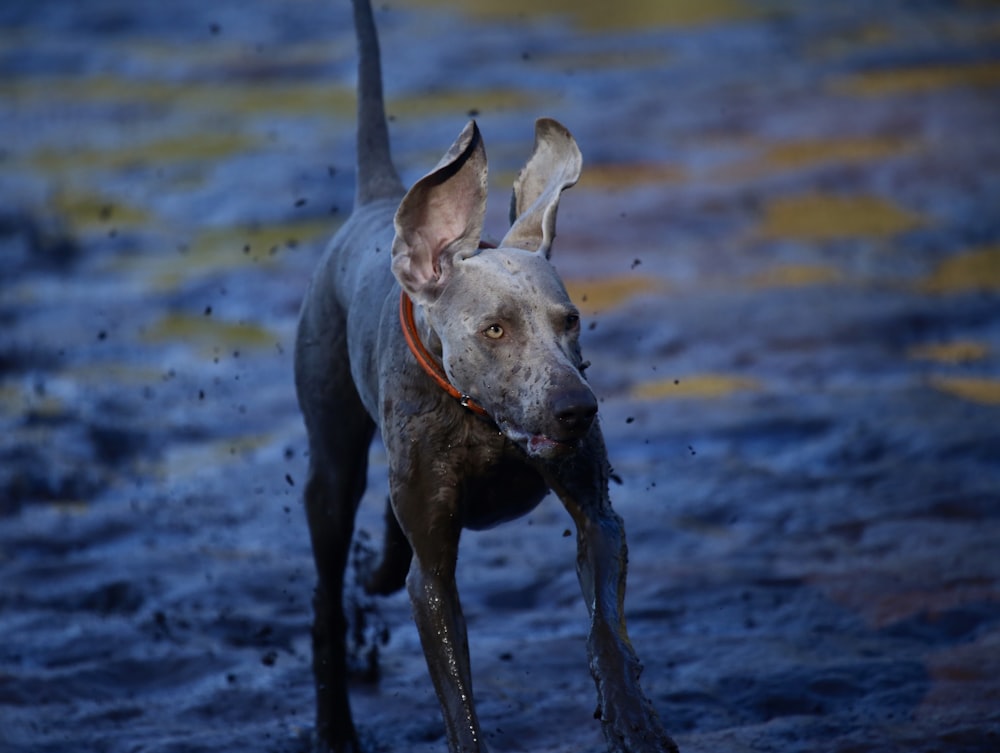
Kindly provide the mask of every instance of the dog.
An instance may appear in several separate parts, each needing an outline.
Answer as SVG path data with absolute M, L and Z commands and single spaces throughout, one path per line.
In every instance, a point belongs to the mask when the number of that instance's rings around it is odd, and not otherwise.
M 309 473 L 303 495 L 318 578 L 314 599 L 313 664 L 317 703 L 315 736 L 318 750 L 346 753 L 361 750 L 348 699 L 343 591 L 356 510 L 366 485 L 368 447 L 377 427 L 388 454 L 389 491 L 382 554 L 363 585 L 370 594 L 389 594 L 406 586 L 429 670 L 441 707 L 451 752 L 486 751 L 474 704 L 466 629 L 454 578 L 461 530 L 487 528 L 528 513 L 551 489 L 560 499 L 577 525 L 578 577 L 591 618 L 587 647 L 598 696 L 598 712 L 609 752 L 664 753 L 677 750 L 638 683 L 641 666 L 627 636 L 623 610 L 627 553 L 623 524 L 608 500 L 609 464 L 579 343 L 580 317 L 549 260 L 561 192 L 577 182 L 583 161 L 570 131 L 552 119 L 537 120 L 533 152 L 514 183 L 510 228 L 496 248 L 486 248 L 481 239 L 487 191 L 487 160 L 477 123 L 469 122 L 436 167 L 406 191 L 393 165 L 383 100 L 378 41 L 369 0 L 353 0 L 359 50 L 356 202 L 351 215 L 326 248 L 302 305 L 295 347 L 295 385 L 309 440 Z

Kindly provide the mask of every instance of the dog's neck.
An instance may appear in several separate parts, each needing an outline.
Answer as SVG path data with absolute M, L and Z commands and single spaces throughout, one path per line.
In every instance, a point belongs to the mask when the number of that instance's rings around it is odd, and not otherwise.
M 409 349 L 419 365 L 435 382 L 443 390 L 457 400 L 465 408 L 478 415 L 489 419 L 488 413 L 475 400 L 452 385 L 448 378 L 441 361 L 441 353 L 442 349 L 440 340 L 427 323 L 425 318 L 421 316 L 422 329 L 427 333 L 422 337 L 418 328 L 413 303 L 404 290 L 400 292 L 400 324 Z M 435 356 L 423 343 L 429 339 L 433 339 L 432 346 L 439 352 Z M 432 338 L 427 337 L 428 333 Z

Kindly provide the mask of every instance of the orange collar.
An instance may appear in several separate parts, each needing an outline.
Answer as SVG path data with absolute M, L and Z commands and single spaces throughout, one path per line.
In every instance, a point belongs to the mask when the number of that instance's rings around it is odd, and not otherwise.
M 416 329 L 412 300 L 407 295 L 405 291 L 401 291 L 400 300 L 400 319 L 401 327 L 409 349 L 423 370 L 448 394 L 459 401 L 461 405 L 479 416 L 489 417 L 486 411 L 468 395 L 462 393 L 451 384 L 441 366 L 435 361 L 422 342 Z

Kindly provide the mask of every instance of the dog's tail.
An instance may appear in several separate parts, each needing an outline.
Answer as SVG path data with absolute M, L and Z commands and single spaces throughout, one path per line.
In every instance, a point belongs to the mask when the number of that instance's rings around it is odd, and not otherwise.
M 401 195 L 404 189 L 391 158 L 388 128 L 384 105 L 378 37 L 371 8 L 370 0 L 353 0 L 355 25 L 359 51 L 358 79 L 357 166 L 356 205 L 362 205 L 377 200 Z

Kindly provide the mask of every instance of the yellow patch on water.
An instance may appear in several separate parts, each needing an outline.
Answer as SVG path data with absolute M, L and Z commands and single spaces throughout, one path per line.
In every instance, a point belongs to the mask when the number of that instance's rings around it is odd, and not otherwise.
M 0 383 L 0 412 L 10 415 L 21 415 L 25 406 L 25 390 L 19 385 L 15 385 L 8 382 Z
M 749 280 L 750 285 L 757 288 L 792 288 L 831 284 L 842 282 L 844 278 L 842 273 L 834 267 L 822 265 L 789 264 L 769 268 L 752 276 Z
M 309 220 L 257 227 L 236 226 L 204 229 L 184 251 L 174 251 L 156 256 L 123 257 L 117 260 L 117 267 L 134 270 L 150 280 L 159 290 L 172 290 L 192 278 L 211 272 L 219 272 L 250 264 L 272 264 L 280 254 L 300 246 L 315 244 L 331 236 L 338 225 L 334 220 Z
M 750 378 L 716 373 L 706 373 L 685 376 L 675 379 L 664 379 L 638 384 L 631 389 L 631 397 L 646 400 L 682 399 L 706 399 L 723 398 L 739 392 L 756 391 L 761 390 L 761 384 L 756 380 Z
M 614 276 L 598 279 L 571 279 L 564 282 L 571 299 L 580 309 L 589 313 L 596 313 L 616 307 L 636 296 L 664 289 L 663 283 L 644 276 L 631 275 L 627 276 Z
M 244 134 L 211 132 L 193 132 L 188 136 L 117 147 L 113 149 L 42 149 L 30 157 L 31 164 L 38 169 L 51 172 L 70 170 L 120 169 L 127 167 L 153 165 L 161 166 L 165 164 L 183 162 L 207 162 L 225 159 L 233 155 L 249 151 L 260 144 L 261 140 Z
M 892 137 L 860 137 L 843 139 L 810 139 L 751 145 L 760 150 L 759 154 L 719 169 L 721 177 L 745 179 L 769 175 L 776 171 L 804 169 L 819 165 L 864 163 L 912 152 L 921 146 L 917 140 Z
M 32 388 L 9 382 L 0 385 L 0 411 L 9 415 L 17 416 L 19 420 L 28 412 L 44 417 L 55 417 L 66 412 L 66 406 L 63 400 L 51 394 L 39 394 Z
M 769 146 L 765 152 L 764 159 L 768 164 L 782 168 L 797 168 L 814 164 L 828 162 L 847 163 L 871 161 L 913 150 L 917 144 L 914 140 L 894 137 L 864 137 L 847 139 L 819 139 L 783 142 Z
M 867 48 L 884 45 L 893 39 L 893 34 L 886 26 L 878 24 L 869 24 L 843 32 L 836 32 L 831 36 L 821 40 L 811 51 L 822 56 L 838 56 L 854 52 L 860 48 Z
M 743 0 L 618 0 L 611 5 L 604 0 L 551 0 L 541 3 L 536 0 L 469 0 L 457 5 L 450 0 L 400 0 L 401 4 L 412 7 L 460 8 L 469 14 L 490 20 L 522 20 L 544 16 L 564 16 L 583 28 L 591 30 L 643 28 L 657 26 L 688 26 L 740 20 L 762 12 Z
M 135 58 L 160 66 L 180 63 L 202 71 L 221 69 L 225 74 L 230 72 L 258 78 L 283 76 L 290 80 L 296 78 L 303 67 L 329 65 L 355 54 L 353 39 L 345 35 L 330 35 L 323 39 L 314 41 L 282 40 L 281 44 L 270 43 L 266 45 L 250 44 L 227 35 L 224 26 L 220 34 L 209 39 L 207 33 L 204 44 L 179 44 L 148 38 L 138 40 L 126 39 L 120 46 L 129 58 Z
M 64 515 L 77 516 L 84 515 L 90 512 L 90 505 L 86 501 L 74 500 L 60 500 L 51 502 L 47 505 L 52 509 Z
M 242 322 L 232 322 L 220 320 L 216 317 L 174 313 L 162 318 L 141 333 L 141 339 L 148 343 L 183 342 L 207 354 L 213 354 L 236 349 L 273 347 L 279 338 L 276 333 L 258 324 Z
M 125 228 L 143 225 L 150 221 L 150 215 L 146 210 L 93 192 L 72 192 L 67 189 L 60 189 L 50 200 L 50 207 L 55 215 L 72 227 L 75 232 L 93 231 L 99 229 Z
M 973 377 L 934 376 L 930 380 L 931 387 L 971 402 L 989 405 L 1000 405 L 1000 379 Z
M 992 246 L 964 253 L 946 260 L 931 274 L 918 283 L 918 288 L 924 292 L 942 294 L 978 291 L 1000 291 L 1000 246 Z
M 22 104 L 50 102 L 56 92 L 60 101 L 70 104 L 76 103 L 136 105 L 166 109 L 183 108 L 189 112 L 200 111 L 232 117 L 269 113 L 354 118 L 355 96 L 352 88 L 325 84 L 274 82 L 185 82 L 132 79 L 105 75 L 82 78 L 70 77 L 33 78 L 0 83 L 0 98 Z
M 687 177 L 685 170 L 678 166 L 649 163 L 616 164 L 603 163 L 585 165 L 579 185 L 584 188 L 598 189 L 621 190 L 636 187 L 681 182 Z
M 777 198 L 766 205 L 764 217 L 757 230 L 758 234 L 765 238 L 792 238 L 807 241 L 821 241 L 855 237 L 887 238 L 926 224 L 922 217 L 880 197 L 864 195 L 846 196 L 814 193 Z
M 927 92 L 947 88 L 964 87 L 987 88 L 1000 86 L 1000 62 L 984 62 L 948 65 L 932 65 L 871 71 L 842 78 L 833 84 L 834 91 L 855 96 L 882 96 L 899 94 Z
M 215 473 L 221 464 L 237 461 L 244 461 L 247 456 L 268 445 L 272 440 L 271 435 L 261 434 L 227 438 L 196 444 L 177 445 L 169 449 L 159 467 L 152 470 L 165 480 L 175 480 L 193 477 L 205 472 Z
M 956 341 L 947 343 L 931 343 L 913 347 L 908 351 L 907 356 L 914 360 L 926 360 L 945 364 L 954 365 L 982 360 L 989 354 L 989 347 L 982 343 L 971 341 Z
M 298 222 L 293 222 L 256 227 L 242 227 L 208 228 L 196 238 L 187 255 L 190 259 L 208 266 L 231 266 L 224 261 L 240 263 L 240 259 L 260 262 L 272 257 L 280 250 L 315 241 L 332 235 L 338 224 L 331 219 L 311 219 Z
M 220 92 L 220 87 L 206 87 L 195 89 L 194 100 L 197 105 L 206 109 L 223 111 L 227 115 L 233 114 L 247 116 L 265 113 L 275 113 L 282 115 L 316 116 L 322 118 L 341 117 L 353 121 L 356 100 L 353 88 L 332 86 L 327 84 L 250 83 L 240 86 L 229 84 L 226 88 L 232 91 Z

